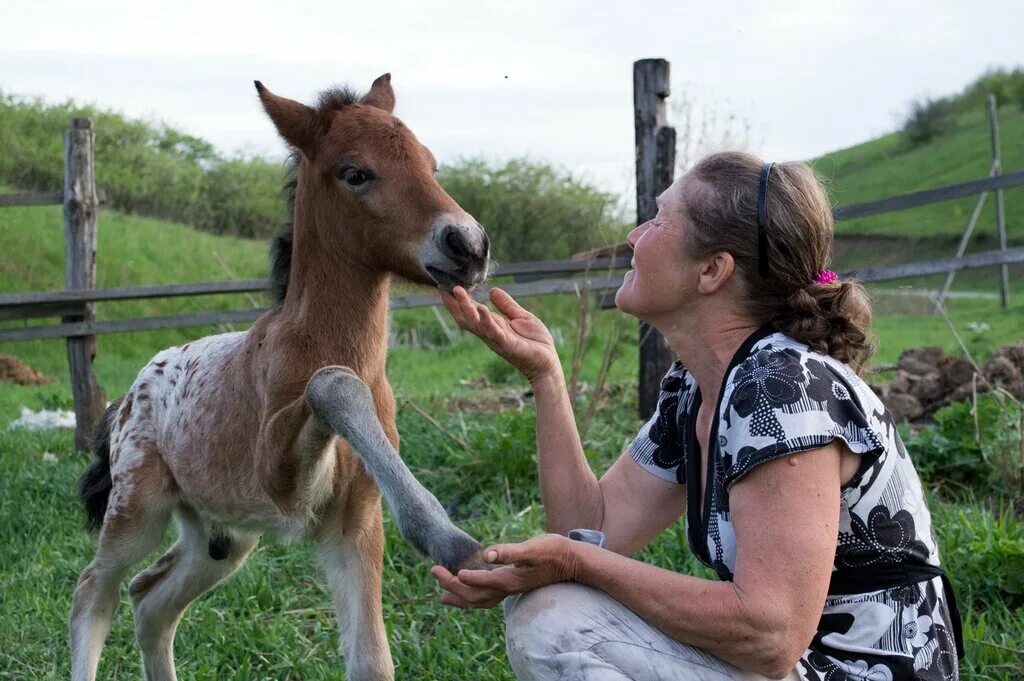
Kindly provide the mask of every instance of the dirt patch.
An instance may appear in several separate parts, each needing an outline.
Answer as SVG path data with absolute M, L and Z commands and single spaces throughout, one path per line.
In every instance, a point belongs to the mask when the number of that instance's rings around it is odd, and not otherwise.
M 946 355 L 940 347 L 925 347 L 906 350 L 901 354 L 895 375 L 887 385 L 880 386 L 878 392 L 896 421 L 906 419 L 914 423 L 927 422 L 936 410 L 953 402 L 973 399 L 973 395 L 988 392 L 994 387 L 1002 388 L 1018 399 L 1024 398 L 1024 341 L 998 348 L 976 377 L 975 367 L 965 358 Z
M 54 380 L 33 369 L 16 357 L 5 354 L 0 354 L 0 382 L 13 382 L 23 386 L 41 385 L 50 383 Z

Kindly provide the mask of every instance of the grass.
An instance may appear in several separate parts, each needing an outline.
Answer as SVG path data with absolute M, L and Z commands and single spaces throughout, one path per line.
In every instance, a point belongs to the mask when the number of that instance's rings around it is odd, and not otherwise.
M 812 163 L 828 183 L 833 202 L 837 207 L 985 177 L 991 164 L 991 146 L 986 111 L 980 110 L 959 117 L 954 132 L 922 147 L 906 150 L 899 133 L 894 133 L 845 149 L 826 154 Z M 959 237 L 978 197 L 968 197 L 921 207 L 837 223 L 837 233 L 844 234 L 898 236 L 908 238 Z M 1019 107 L 1007 105 L 999 109 L 999 125 L 1003 171 L 1008 172 L 1024 168 L 1024 113 Z M 1013 229 L 1024 223 L 1024 186 L 1004 191 L 1008 227 L 1013 241 L 1020 242 L 1024 235 Z M 994 200 L 990 195 L 977 227 L 977 234 L 995 235 Z
M 396 342 L 389 356 L 389 373 L 401 405 L 410 399 L 468 445 L 469 451 L 438 430 L 410 405 L 398 412 L 404 458 L 465 529 L 487 542 L 522 539 L 541 530 L 543 516 L 537 500 L 532 406 L 509 407 L 528 387 L 476 341 L 461 335 L 450 341 L 431 310 L 406 310 L 393 315 Z M 93 553 L 72 488 L 88 457 L 73 450 L 71 432 L 34 433 L 5 427 L 21 408 L 71 408 L 66 355 L 61 340 L 0 345 L 0 353 L 12 353 L 56 380 L 45 387 L 0 386 L 0 679 L 53 679 L 67 676 L 66 618 L 75 579 Z M 285 546 L 269 537 L 235 578 L 195 603 L 183 621 L 176 640 L 182 678 L 255 679 L 343 679 L 328 598 L 308 545 Z M 956 497 L 936 478 L 931 506 L 942 554 L 960 589 L 968 649 L 964 679 L 1015 679 L 1024 665 L 1024 606 L 1021 583 L 1024 529 L 1002 500 L 983 490 Z M 497 611 L 463 613 L 440 607 L 428 564 L 401 541 L 388 517 L 384 609 L 399 678 L 512 680 L 504 654 L 501 617 Z M 266 274 L 266 243 L 197 233 L 187 226 L 104 211 L 100 215 L 99 286 L 118 286 L 259 277 Z M 987 131 L 980 115 L 963 117 L 955 134 L 919 150 L 903 151 L 893 135 L 829 155 L 817 166 L 832 178 L 836 203 L 844 204 L 981 176 L 987 169 Z M 839 242 L 837 269 L 949 256 L 973 202 L 966 200 L 839 224 L 839 232 L 872 238 Z M 597 313 L 582 367 L 581 413 L 592 397 L 604 340 L 618 324 L 625 329 L 599 410 L 583 444 L 595 470 L 604 470 L 639 426 L 634 405 L 636 366 L 635 323 L 611 311 Z M 58 289 L 63 287 L 63 243 L 60 208 L 0 209 L 0 225 L 5 257 L 0 258 L 0 292 Z M 932 344 L 959 351 L 946 326 L 923 299 L 891 294 L 892 286 L 873 287 L 880 363 L 893 362 L 904 348 Z M 100 337 L 96 371 L 109 397 L 122 393 L 156 350 L 222 329 L 190 328 Z M 992 299 L 954 299 L 947 304 L 952 321 L 979 361 L 997 345 L 1024 338 L 1024 301 L 1016 291 L 1006 312 Z M 235 295 L 101 304 L 100 319 L 236 308 L 250 303 Z M 103 657 L 100 678 L 139 678 L 139 665 L 129 609 L 122 606 Z M 571 364 L 578 303 L 570 296 L 523 301 L 552 326 L 564 364 Z M 687 550 L 681 522 L 646 549 L 641 558 L 670 569 L 708 576 Z M 1024 155 L 1024 116 L 1004 108 L 1001 121 L 1006 170 L 1021 167 Z M 958 274 L 956 291 L 995 292 L 994 270 Z M 1011 231 L 1024 217 L 1024 195 L 1016 190 L 1005 192 Z M 980 226 L 976 248 L 992 248 L 991 206 Z M 899 283 L 905 289 L 937 288 L 941 277 Z M 907 443 L 915 457 L 929 456 L 923 438 Z M 968 331 L 970 321 L 990 324 L 987 332 Z
M 87 458 L 73 450 L 69 431 L 40 433 L 2 429 L 0 441 L 0 679 L 53 679 L 65 677 L 69 662 L 65 634 L 69 601 L 78 573 L 91 558 L 92 540 L 81 528 L 82 517 L 72 487 Z M 308 545 L 286 546 L 269 538 L 235 577 L 194 604 L 182 622 L 177 639 L 179 670 L 183 678 L 254 679 L 343 679 L 328 596 Z M 463 527 L 486 542 L 517 540 L 540 531 L 542 520 L 536 497 L 533 451 L 533 410 L 435 414 L 448 429 L 463 434 L 477 453 L 475 457 L 452 443 L 416 413 L 405 409 L 398 415 L 404 456 L 422 481 L 435 492 Z M 1019 583 L 1014 597 L 1007 589 L 1008 580 L 1020 579 L 1019 563 L 1024 545 L 1024 530 L 1019 523 L 976 500 L 950 502 L 931 499 L 943 558 L 956 578 L 965 615 L 968 659 L 964 667 L 964 679 L 1011 679 L 1022 662 L 1020 641 L 1024 639 L 1024 607 Z M 384 585 L 385 616 L 399 678 L 512 680 L 504 654 L 501 617 L 497 610 L 465 613 L 438 606 L 438 590 L 428 574 L 429 564 L 401 541 L 388 517 Z M 625 394 L 608 408 L 585 446 L 595 468 L 603 470 L 620 449 L 625 434 L 638 425 Z M 122 605 L 101 662 L 100 679 L 138 679 L 138 654 L 132 633 L 130 609 Z M 708 576 L 684 546 L 683 524 L 679 522 L 643 552 L 642 559 L 670 569 Z M 45 461 L 44 452 L 56 454 L 56 462 Z

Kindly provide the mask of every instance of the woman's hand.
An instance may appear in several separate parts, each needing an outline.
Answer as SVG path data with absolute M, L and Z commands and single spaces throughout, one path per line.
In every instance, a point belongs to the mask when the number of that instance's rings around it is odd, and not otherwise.
M 507 565 L 493 570 L 460 570 L 457 577 L 441 566 L 436 566 L 430 571 L 446 591 L 440 602 L 459 608 L 491 608 L 509 595 L 527 592 L 548 584 L 575 580 L 578 576 L 580 562 L 578 552 L 585 545 L 556 534 L 545 534 L 521 543 L 497 545 L 484 549 L 484 562 Z
M 451 293 L 441 291 L 442 301 L 460 327 L 481 338 L 487 346 L 517 369 L 531 383 L 562 370 L 551 334 L 540 320 L 520 306 L 509 294 L 498 288 L 491 288 L 490 299 L 500 314 L 492 313 L 486 305 L 474 302 L 463 287 L 456 286 Z

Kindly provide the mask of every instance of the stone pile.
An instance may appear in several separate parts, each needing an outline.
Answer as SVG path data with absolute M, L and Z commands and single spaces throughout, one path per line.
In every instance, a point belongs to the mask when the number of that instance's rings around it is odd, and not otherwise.
M 1024 398 L 1024 341 L 998 348 L 981 369 L 981 376 L 975 379 L 975 366 L 966 358 L 946 355 L 940 347 L 925 347 L 906 350 L 900 356 L 895 377 L 887 384 L 880 387 L 877 391 L 896 421 L 908 420 L 912 422 L 927 420 L 939 409 L 955 401 L 970 400 L 976 390 L 978 394 L 989 392 L 992 386 L 1001 387 L 1019 399 Z

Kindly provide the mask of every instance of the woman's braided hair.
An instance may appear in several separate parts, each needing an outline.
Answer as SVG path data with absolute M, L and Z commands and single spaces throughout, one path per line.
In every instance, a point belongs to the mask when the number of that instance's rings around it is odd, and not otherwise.
M 803 162 L 776 163 L 772 168 L 767 194 L 767 277 L 759 275 L 757 214 L 758 208 L 758 187 L 763 161 L 754 155 L 738 152 L 722 152 L 705 157 L 692 168 L 689 175 L 699 181 L 684 200 L 685 209 L 694 229 L 689 230 L 692 251 L 698 259 L 724 250 L 732 255 L 748 294 L 745 301 L 746 312 L 758 322 L 770 324 L 790 337 L 850 365 L 858 374 L 865 373 L 876 346 L 869 334 L 872 312 L 864 286 L 855 281 L 834 281 L 830 283 L 813 283 L 817 274 L 829 266 L 833 241 L 833 217 L 827 194 L 811 168 Z

